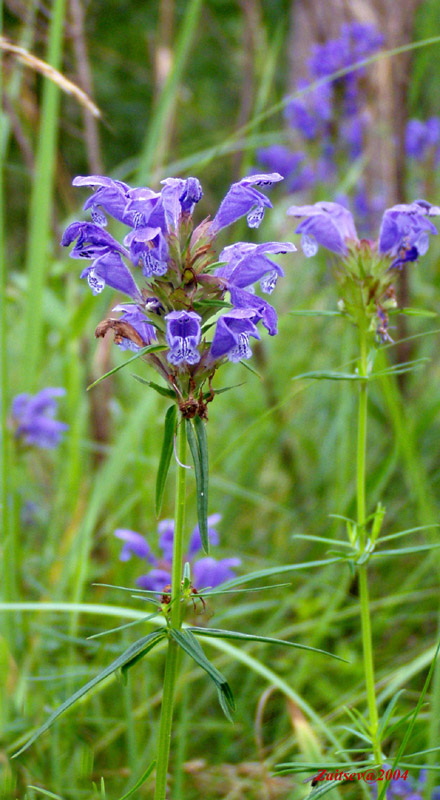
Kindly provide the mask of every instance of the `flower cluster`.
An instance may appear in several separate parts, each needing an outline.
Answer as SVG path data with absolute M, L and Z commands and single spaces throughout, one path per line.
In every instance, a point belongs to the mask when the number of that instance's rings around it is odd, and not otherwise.
M 315 255 L 320 245 L 341 257 L 338 275 L 342 291 L 341 309 L 351 317 L 356 324 L 363 324 L 363 317 L 367 317 L 371 331 L 375 331 L 380 340 L 390 340 L 388 329 L 388 311 L 397 305 L 393 285 L 395 274 L 409 262 L 415 262 L 429 249 L 429 236 L 438 232 L 430 218 L 440 215 L 440 208 L 421 199 L 412 203 L 396 205 L 384 212 L 377 241 L 359 239 L 351 213 L 340 204 L 331 202 L 320 202 L 310 205 L 290 207 L 287 213 L 302 220 L 296 230 L 296 234 L 301 234 L 301 244 L 304 254 L 308 257 Z
M 174 524 L 173 520 L 164 520 L 158 525 L 159 547 L 163 554 L 159 559 L 154 555 L 145 538 L 137 532 L 125 529 L 117 529 L 114 534 L 124 542 L 120 557 L 121 561 L 126 561 L 130 559 L 132 554 L 150 563 L 153 568 L 146 574 L 138 578 L 136 582 L 139 587 L 152 591 L 161 592 L 171 581 L 171 567 L 173 554 Z M 185 560 L 191 563 L 192 583 L 197 590 L 209 587 L 215 587 L 233 578 L 234 574 L 233 569 L 239 566 L 241 562 L 239 558 L 228 558 L 217 560 L 212 557 L 204 557 L 195 560 L 195 556 L 202 550 L 202 544 L 199 529 L 197 525 L 191 535 Z M 211 545 L 217 545 L 219 541 L 219 536 L 215 527 L 222 518 L 218 513 L 208 517 L 208 536 Z
M 408 121 L 405 133 L 405 147 L 408 157 L 413 159 L 418 162 L 424 162 L 431 156 L 437 165 L 440 159 L 440 117 L 432 117 L 424 122 L 415 118 Z
M 75 186 L 91 186 L 95 189 L 83 207 L 90 210 L 92 222 L 75 222 L 68 226 L 62 238 L 62 246 L 73 245 L 70 256 L 92 262 L 82 272 L 94 294 L 101 293 L 106 285 L 127 296 L 129 300 L 114 307 L 122 316 L 103 320 L 95 334 L 102 337 L 111 329 L 120 348 L 138 351 L 150 345 L 151 349 L 144 357 L 162 376 L 174 393 L 184 416 L 207 415 L 202 387 L 207 380 L 213 397 L 211 380 L 220 364 L 227 360 L 235 362 L 252 356 L 250 338 L 260 339 L 259 322 L 273 335 L 277 333 L 277 316 L 275 310 L 266 300 L 255 293 L 254 285 L 259 281 L 262 292 L 270 295 L 283 271 L 271 256 L 296 250 L 292 243 L 276 242 L 257 244 L 242 242 L 227 246 L 215 257 L 216 238 L 223 229 L 245 215 L 249 228 L 258 228 L 271 202 L 261 190 L 281 180 L 280 173 L 251 175 L 232 185 L 212 220 L 207 218 L 194 228 L 193 210 L 202 198 L 202 188 L 197 178 L 166 178 L 159 193 L 147 187 L 131 188 L 125 183 L 102 176 L 76 177 L 73 182 Z M 108 215 L 130 227 L 122 245 L 106 229 Z M 224 299 L 229 292 L 230 302 Z
M 297 89 L 304 93 L 290 102 L 286 108 L 286 118 L 296 137 L 296 145 L 300 142 L 300 148 L 294 152 L 281 144 L 258 150 L 259 161 L 265 168 L 278 171 L 286 178 L 288 190 L 294 192 L 334 180 L 338 169 L 346 163 L 347 153 L 352 161 L 362 155 L 366 146 L 366 131 L 369 120 L 365 79 L 365 68 L 359 68 L 340 77 L 309 89 L 315 82 L 341 71 L 377 52 L 383 43 L 383 36 L 374 26 L 354 22 L 342 25 L 339 36 L 322 44 L 314 44 L 308 64 L 309 76 L 298 82 Z M 354 202 L 358 210 L 364 214 L 366 225 L 375 205 L 374 199 L 370 201 L 362 181 L 357 184 Z
M 35 395 L 25 393 L 17 395 L 13 400 L 11 412 L 16 438 L 28 445 L 48 449 L 54 449 L 60 442 L 64 432 L 68 429 L 68 425 L 54 418 L 57 411 L 57 398 L 64 396 L 66 391 L 62 388 L 46 387 Z

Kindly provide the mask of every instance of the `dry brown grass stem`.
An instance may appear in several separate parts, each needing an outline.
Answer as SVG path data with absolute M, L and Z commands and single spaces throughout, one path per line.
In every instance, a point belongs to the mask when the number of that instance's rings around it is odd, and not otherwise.
M 25 49 L 12 43 L 2 36 L 0 39 L 0 49 L 15 56 L 23 63 L 30 68 L 48 78 L 58 85 L 61 90 L 75 98 L 79 104 L 86 108 L 88 112 L 98 119 L 102 117 L 100 110 L 84 91 L 58 71 L 44 61 L 35 56 Z

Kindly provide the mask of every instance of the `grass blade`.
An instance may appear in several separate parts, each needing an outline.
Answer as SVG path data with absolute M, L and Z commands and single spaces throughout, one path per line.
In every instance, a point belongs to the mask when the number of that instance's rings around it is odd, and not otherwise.
M 167 142 L 167 136 L 163 134 L 170 126 L 171 117 L 178 95 L 178 88 L 189 52 L 196 32 L 202 6 L 202 0 L 191 0 L 187 3 L 185 14 L 180 26 L 179 34 L 174 47 L 174 60 L 173 64 L 161 93 L 157 107 L 148 128 L 148 133 L 140 159 L 137 177 L 137 185 L 143 185 L 151 180 L 151 172 L 153 168 L 157 169 L 161 160 L 161 155 Z
M 46 78 L 44 80 L 41 117 L 35 165 L 35 178 L 32 184 L 29 218 L 29 233 L 26 258 L 27 290 L 25 317 L 26 325 L 24 347 L 27 368 L 25 370 L 27 389 L 34 389 L 40 373 L 39 369 L 43 346 L 43 296 L 48 258 L 51 223 L 52 199 L 53 195 L 59 115 L 60 91 L 58 86 Z M 51 11 L 47 60 L 48 64 L 58 70 L 61 66 L 63 37 L 66 6 L 66 0 L 54 0 Z

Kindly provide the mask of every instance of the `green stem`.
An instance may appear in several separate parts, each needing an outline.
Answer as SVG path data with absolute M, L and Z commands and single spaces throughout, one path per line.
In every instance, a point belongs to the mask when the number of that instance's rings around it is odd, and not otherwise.
M 185 463 L 186 455 L 186 432 L 184 422 L 181 419 L 178 431 L 178 459 L 180 463 L 177 467 L 174 534 L 171 594 L 171 606 L 170 613 L 172 626 L 181 629 L 181 605 L 180 601 L 183 559 L 183 536 L 185 517 L 185 506 L 186 494 L 185 490 L 186 474 L 186 468 L 180 465 Z M 166 800 L 166 787 L 171 738 L 174 698 L 178 661 L 178 645 L 173 639 L 169 638 L 166 660 L 158 744 L 156 772 L 156 780 L 154 800 Z
M 377 737 L 379 724 L 376 700 L 371 623 L 369 600 L 367 562 L 358 566 L 359 574 L 359 592 L 361 611 L 361 619 L 364 671 L 374 756 L 377 763 L 381 763 L 381 747 Z M 367 432 L 367 405 L 368 399 L 367 380 L 360 382 L 358 425 L 357 460 L 357 515 L 359 543 L 361 552 L 364 550 L 366 541 L 366 454 Z M 360 334 L 360 357 L 359 372 L 360 376 L 367 376 L 367 345 L 366 332 L 361 329 Z

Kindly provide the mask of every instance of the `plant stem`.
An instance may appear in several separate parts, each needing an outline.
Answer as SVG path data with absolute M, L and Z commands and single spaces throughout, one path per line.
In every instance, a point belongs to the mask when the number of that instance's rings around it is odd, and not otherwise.
M 157 755 L 156 778 L 154 800 L 166 800 L 166 787 L 171 738 L 174 697 L 179 652 L 177 643 L 169 636 L 164 679 Z M 177 465 L 175 513 L 171 594 L 171 606 L 170 613 L 172 626 L 181 629 L 181 605 L 180 601 L 182 574 L 183 548 L 183 534 L 185 518 L 185 496 L 186 468 L 179 465 L 185 463 L 186 455 L 186 432 L 184 423 L 182 419 L 178 429 L 178 457 L 180 464 Z
M 377 763 L 381 764 L 381 752 L 380 743 L 377 739 L 379 723 L 376 701 L 372 639 L 368 583 L 367 563 L 358 565 L 359 577 L 359 592 L 361 611 L 361 619 L 364 671 L 374 756 Z M 360 382 L 358 425 L 357 460 L 357 516 L 360 551 L 364 551 L 366 540 L 365 524 L 366 520 L 366 454 L 367 432 L 367 380 Z M 367 342 L 365 329 L 360 329 L 360 352 L 359 375 L 367 377 Z

